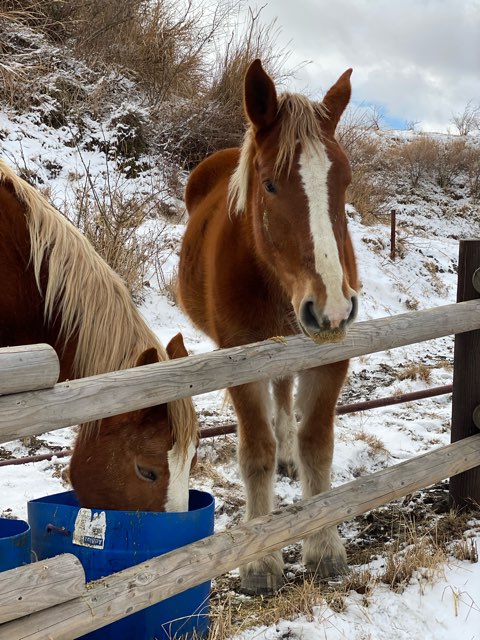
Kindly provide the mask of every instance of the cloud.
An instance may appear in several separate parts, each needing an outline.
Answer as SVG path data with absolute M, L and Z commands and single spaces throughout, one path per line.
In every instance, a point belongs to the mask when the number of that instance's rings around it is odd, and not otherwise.
M 480 104 L 480 0 L 334 0 L 271 0 L 260 13 L 265 23 L 275 19 L 280 30 L 278 45 L 286 47 L 292 53 L 288 61 L 294 66 L 307 60 L 312 62 L 298 71 L 289 88 L 318 95 L 327 89 L 346 68 L 353 67 L 353 98 L 357 103 L 366 102 L 381 105 L 389 115 L 408 121 L 420 121 L 423 129 L 447 130 L 453 113 L 462 111 L 470 100 Z

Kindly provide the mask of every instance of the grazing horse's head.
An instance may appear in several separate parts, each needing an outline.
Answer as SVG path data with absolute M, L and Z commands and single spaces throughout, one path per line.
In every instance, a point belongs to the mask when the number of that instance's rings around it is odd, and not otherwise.
M 188 511 L 188 504 L 190 471 L 196 460 L 197 439 L 182 443 L 175 439 L 169 414 L 169 405 L 164 404 L 103 419 L 97 435 L 83 441 L 80 435 L 75 447 L 70 466 L 70 479 L 82 507 L 106 509 L 150 511 Z M 188 356 L 180 333 L 169 342 L 166 349 L 170 359 Z M 153 348 L 144 351 L 138 358 L 136 367 L 159 362 L 157 349 Z
M 321 103 L 315 103 L 300 95 L 288 94 L 277 95 L 273 82 L 263 69 L 258 59 L 250 65 L 245 78 L 244 105 L 250 125 L 241 152 L 240 161 L 230 183 L 230 201 L 239 213 L 246 211 L 253 217 L 253 232 L 258 256 L 279 282 L 291 301 L 298 324 L 303 332 L 318 342 L 341 339 L 357 312 L 357 275 L 354 255 L 347 229 L 345 210 L 345 192 L 352 176 L 347 157 L 335 138 L 336 126 L 350 98 L 351 91 L 350 80 L 351 70 L 346 71 L 330 89 Z

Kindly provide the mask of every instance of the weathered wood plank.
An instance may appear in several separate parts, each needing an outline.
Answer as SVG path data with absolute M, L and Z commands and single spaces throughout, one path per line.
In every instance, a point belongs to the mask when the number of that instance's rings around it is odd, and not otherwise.
M 7 622 L 76 598 L 85 592 L 85 575 L 81 562 L 72 554 L 63 554 L 53 558 L 7 571 L 1 573 L 0 588 L 0 624 Z
M 285 339 L 273 339 L 245 346 L 221 350 L 157 364 L 60 383 L 50 390 L 0 397 L 0 442 L 7 441 L 148 406 L 159 404 L 190 395 L 195 395 L 256 380 L 290 374 L 297 371 L 361 355 L 377 352 L 448 335 L 480 328 L 480 299 L 427 310 L 356 323 L 344 340 L 333 344 L 316 345 L 306 337 L 296 336 Z
M 480 455 L 480 435 L 476 435 L 326 492 L 320 496 L 299 502 L 231 530 L 214 535 L 108 577 L 91 585 L 83 596 L 50 609 L 0 626 L 0 640 L 68 640 L 96 629 L 137 611 L 194 586 L 315 532 L 324 527 L 334 525 L 476 465 Z
M 58 380 L 60 367 L 56 352 L 50 345 L 44 344 L 31 345 L 0 348 L 0 394 L 13 394 L 26 391 L 31 391 L 53 387 Z

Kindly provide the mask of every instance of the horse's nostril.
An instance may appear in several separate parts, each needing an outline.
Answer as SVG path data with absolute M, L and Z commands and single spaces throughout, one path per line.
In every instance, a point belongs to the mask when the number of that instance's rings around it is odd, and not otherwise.
M 313 331 L 322 331 L 330 329 L 330 321 L 326 318 L 319 318 L 315 308 L 314 301 L 308 300 L 303 303 L 301 309 L 300 320 L 305 329 Z

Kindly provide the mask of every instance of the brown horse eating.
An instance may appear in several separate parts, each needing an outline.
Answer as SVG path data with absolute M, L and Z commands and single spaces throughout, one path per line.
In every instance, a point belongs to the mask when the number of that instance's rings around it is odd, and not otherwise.
M 317 343 L 341 340 L 356 316 L 358 283 L 356 264 L 345 213 L 345 192 L 351 177 L 349 161 L 334 136 L 337 125 L 351 95 L 350 70 L 346 71 L 326 94 L 321 104 L 300 95 L 287 93 L 278 96 L 273 82 L 258 60 L 253 61 L 245 75 L 244 104 L 249 126 L 241 149 L 228 149 L 215 153 L 199 164 L 190 176 L 185 193 L 189 219 L 180 255 L 179 290 L 182 305 L 195 324 L 223 348 L 302 332 Z M 292 472 L 298 467 L 305 498 L 329 489 L 333 451 L 335 406 L 349 366 L 347 361 L 302 371 L 298 376 L 296 402 L 301 421 L 297 428 L 292 399 L 293 377 L 240 385 L 229 389 L 238 420 L 238 461 L 246 489 L 247 520 L 269 513 L 273 508 L 273 486 L 275 467 Z M 303 558 L 308 569 L 321 578 L 347 571 L 345 550 L 336 528 L 328 528 L 304 541 Z M 271 592 L 283 584 L 282 552 L 274 552 L 241 568 L 242 590 L 252 593 Z
M 187 355 L 181 335 L 175 336 L 165 350 L 138 312 L 122 280 L 100 257 L 83 235 L 36 190 L 15 174 L 4 162 L 0 160 L 0 271 L 2 278 L 2 291 L 0 297 L 0 346 L 47 343 L 55 348 L 60 360 L 60 380 L 78 378 L 156 362 Z M 198 440 L 197 422 L 192 400 L 188 398 L 163 405 L 122 414 L 81 426 L 71 460 L 70 478 L 82 506 L 106 509 L 183 511 L 188 509 L 188 477 Z

